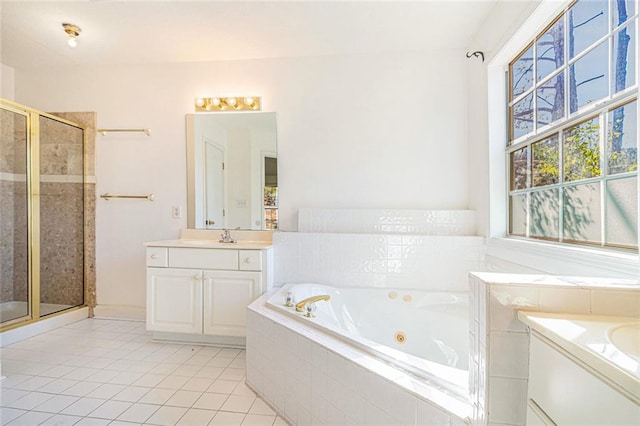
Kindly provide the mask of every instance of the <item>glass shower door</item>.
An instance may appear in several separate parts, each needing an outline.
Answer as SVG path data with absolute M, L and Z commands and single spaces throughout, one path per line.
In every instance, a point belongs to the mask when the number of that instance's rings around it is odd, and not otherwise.
M 71 124 L 48 117 L 39 116 L 40 141 L 39 148 L 39 231 L 40 235 L 39 280 L 40 285 L 39 302 L 39 315 L 43 316 L 84 304 L 84 130 Z
M 28 148 L 28 116 L 23 112 L 2 108 L 0 112 L 0 324 L 5 324 L 30 315 L 30 302 L 28 210 L 27 152 Z

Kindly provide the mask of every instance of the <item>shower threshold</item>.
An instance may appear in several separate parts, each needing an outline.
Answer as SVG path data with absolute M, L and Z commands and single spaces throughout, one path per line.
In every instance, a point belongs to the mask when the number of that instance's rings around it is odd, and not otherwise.
M 21 301 L 0 302 L 0 323 L 13 320 L 28 315 L 28 307 L 27 302 Z M 40 316 L 45 316 L 57 312 L 68 309 L 73 307 L 73 305 L 40 303 Z

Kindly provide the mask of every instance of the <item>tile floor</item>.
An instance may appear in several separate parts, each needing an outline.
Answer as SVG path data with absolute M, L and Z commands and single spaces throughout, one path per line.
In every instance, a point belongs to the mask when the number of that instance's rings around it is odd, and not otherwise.
M 245 385 L 245 351 L 238 349 L 152 342 L 143 322 L 94 319 L 87 319 L 31 338 L 0 349 L 1 373 L 5 378 L 0 381 L 0 420 L 2 425 L 89 425 L 94 426 L 115 425 L 287 425 L 280 417 Z

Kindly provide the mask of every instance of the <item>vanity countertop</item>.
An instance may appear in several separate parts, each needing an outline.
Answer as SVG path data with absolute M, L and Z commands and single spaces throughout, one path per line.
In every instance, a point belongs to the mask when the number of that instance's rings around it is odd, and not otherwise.
M 247 249 L 252 250 L 272 248 L 272 241 L 249 241 L 241 240 L 235 243 L 221 243 L 217 240 L 201 240 L 177 239 L 175 240 L 166 240 L 150 242 L 145 242 L 144 245 L 148 247 L 164 247 L 187 248 L 227 249 Z
M 640 335 L 640 318 L 605 316 L 547 313 L 518 311 L 518 319 L 527 325 L 534 331 L 556 344 L 562 349 L 611 381 L 631 399 L 640 405 L 640 355 L 638 350 Z

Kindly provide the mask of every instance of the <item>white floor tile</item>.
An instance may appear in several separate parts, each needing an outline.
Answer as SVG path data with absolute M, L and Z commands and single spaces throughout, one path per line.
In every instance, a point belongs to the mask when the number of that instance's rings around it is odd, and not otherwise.
M 248 413 L 256 398 L 255 396 L 230 395 L 223 405 L 220 410 L 233 412 Z
M 190 407 L 199 399 L 202 394 L 202 392 L 187 391 L 183 390 L 179 390 L 164 404 L 169 406 Z
M 115 420 L 110 423 L 109 422 L 109 426 L 143 426 L 143 424 L 128 422 L 116 420 Z
M 171 389 L 175 389 L 175 390 L 179 389 L 183 386 L 188 382 L 190 378 L 189 376 L 184 376 L 172 375 L 167 377 L 163 380 L 157 385 L 158 388 Z
M 161 406 L 159 405 L 143 404 L 135 403 L 125 411 L 119 416 L 117 418 L 118 421 L 128 422 L 143 423 L 153 415 Z
M 133 383 L 134 386 L 152 387 L 156 386 L 168 377 L 166 375 L 154 374 L 147 373 L 134 382 Z
M 271 415 L 276 415 L 276 414 L 272 408 L 265 402 L 261 399 L 260 398 L 256 398 L 255 402 L 254 402 L 249 411 L 250 414 Z
M 92 368 L 84 367 L 79 367 L 68 373 L 61 378 L 73 380 L 83 380 L 92 375 L 100 371 L 100 370 Z
M 87 397 L 93 398 L 106 399 L 110 399 L 117 394 L 127 387 L 124 385 L 112 384 L 106 383 L 101 385 L 97 388 L 88 394 Z
M 82 398 L 77 401 L 61 411 L 62 414 L 76 415 L 81 416 L 85 416 L 96 409 L 101 405 L 106 402 L 105 400 L 92 398 Z
M 121 401 L 107 401 L 89 414 L 89 417 L 97 418 L 110 419 L 116 419 L 120 415 L 132 405 L 132 403 Z
M 196 373 L 195 377 L 211 379 L 217 379 L 219 376 L 224 370 L 224 368 L 222 367 L 204 366 Z
M 113 422 L 110 420 L 104 419 L 90 418 L 86 417 L 81 420 L 74 426 L 106 426 L 111 424 Z
M 172 373 L 172 375 L 177 376 L 193 377 L 202 367 L 203 366 L 181 365 Z
M 228 368 L 223 371 L 219 377 L 221 379 L 226 380 L 230 380 L 243 381 L 245 378 L 245 370 L 243 369 Z
M 14 419 L 26 413 L 28 411 L 24 410 L 17 409 L 11 408 L 4 407 L 0 408 L 0 420 L 3 426 L 4 425 L 8 423 Z
M 242 423 L 243 426 L 270 426 L 274 423 L 276 416 L 274 415 L 247 414 Z
M 119 374 L 110 380 L 109 379 L 109 383 L 119 384 L 126 385 L 131 385 L 143 375 L 142 373 L 131 372 L 127 371 L 124 371 Z
M 208 425 L 209 423 L 217 413 L 216 411 L 200 409 L 192 409 L 194 408 L 188 410 L 186 414 L 180 419 L 177 425 L 184 426 L 195 426 Z
M 54 425 L 58 426 L 69 425 L 74 425 L 83 418 L 81 417 L 58 414 L 53 416 L 48 419 L 40 425 L 48 425 L 46 426 Z
M 15 400 L 27 395 L 30 392 L 21 390 L 13 389 L 0 389 L 0 406 L 5 406 L 9 403 L 13 402 Z
M 226 394 L 232 394 L 235 388 L 239 385 L 240 381 L 234 381 L 217 379 L 207 390 L 207 392 L 212 392 Z
M 205 392 L 213 383 L 215 379 L 204 378 L 196 376 L 190 379 L 182 386 L 181 390 L 194 391 Z
M 205 409 L 210 410 L 219 410 L 222 406 L 228 397 L 229 396 L 225 394 L 211 393 L 205 393 L 193 404 L 193 408 Z
M 24 414 L 16 418 L 7 424 L 13 426 L 31 426 L 38 425 L 45 421 L 54 415 L 50 413 L 37 412 L 33 411 L 29 411 Z
M 34 408 L 35 411 L 40 411 L 52 413 L 58 413 L 79 399 L 79 397 L 64 395 L 56 395 L 39 405 Z
M 15 386 L 13 387 L 16 389 L 28 391 L 33 391 L 37 390 L 42 387 L 54 380 L 53 378 L 45 377 L 35 376 L 23 381 Z
M 0 387 L 5 388 L 15 388 L 15 386 L 33 377 L 32 376 L 20 374 L 8 374 L 5 379 L 0 381 Z
M 105 370 L 103 369 L 91 375 L 85 379 L 86 381 L 103 383 L 107 383 L 119 374 L 117 371 L 109 370 Z
M 60 378 L 67 374 L 68 374 L 75 369 L 74 367 L 59 365 L 57 365 L 53 367 L 40 374 L 41 376 L 55 378 Z
M 110 399 L 116 400 L 132 402 L 136 402 L 138 401 L 151 390 L 150 388 L 133 386 L 128 386 L 119 393 Z
M 255 392 L 247 386 L 244 382 L 240 382 L 233 391 L 232 394 L 235 395 L 252 396 L 256 396 Z
M 209 424 L 210 425 L 233 426 L 237 425 L 241 425 L 246 415 L 241 413 L 223 412 L 219 411 Z
M 176 391 L 172 389 L 162 389 L 156 388 L 152 389 L 137 402 L 144 403 L 163 405 Z
M 273 424 L 273 426 L 289 426 L 289 425 L 282 417 L 278 416 L 277 416 Z
M 49 393 L 59 394 L 73 386 L 79 383 L 78 381 L 59 378 L 57 378 L 45 385 L 40 388 L 39 391 Z
M 0 414 L 3 425 L 9 422 L 31 426 L 44 422 L 49 425 L 118 426 L 140 424 L 205 426 L 207 423 L 228 425 L 241 424 L 279 424 L 280 418 L 244 384 L 246 359 L 246 351 L 238 349 L 152 342 L 143 322 L 92 319 L 78 322 L 34 337 L 0 350 L 3 372 L 7 377 L 0 381 Z
M 148 425 L 149 424 L 164 426 L 172 426 L 176 424 L 183 415 L 187 412 L 187 408 L 179 407 L 175 407 L 163 406 L 156 411 L 147 421 Z
M 26 410 L 30 410 L 39 405 L 43 403 L 47 400 L 53 397 L 53 395 L 44 393 L 35 392 L 31 392 L 26 395 L 13 401 L 10 403 L 6 404 L 6 406 L 12 408 L 16 408 Z
M 78 382 L 78 383 L 65 390 L 59 393 L 68 395 L 84 397 L 93 391 L 100 386 L 100 383 L 84 382 Z
M 234 358 L 222 357 L 217 356 L 213 358 L 206 364 L 208 366 L 226 368 L 230 365 Z

